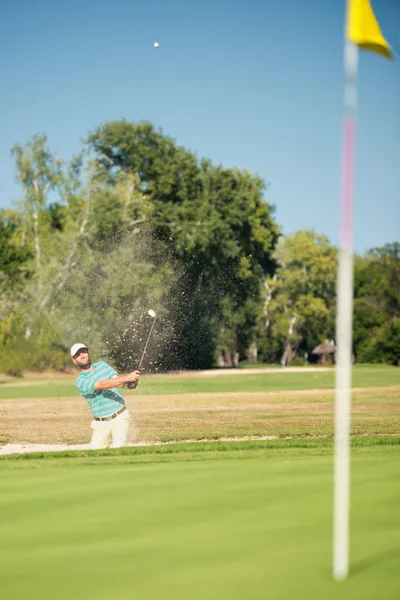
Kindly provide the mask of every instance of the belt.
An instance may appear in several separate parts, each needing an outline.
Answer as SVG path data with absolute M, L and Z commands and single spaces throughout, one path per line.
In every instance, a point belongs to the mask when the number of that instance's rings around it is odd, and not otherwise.
M 126 408 L 128 407 L 124 406 L 111 415 L 104 417 L 94 417 L 94 420 L 99 421 L 109 421 L 115 418 L 120 414 L 126 410 L 128 409 Z

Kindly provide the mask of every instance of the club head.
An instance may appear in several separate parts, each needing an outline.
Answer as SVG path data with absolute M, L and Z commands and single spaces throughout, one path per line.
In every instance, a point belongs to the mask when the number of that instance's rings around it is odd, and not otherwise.
M 154 310 L 150 309 L 149 311 L 148 309 L 148 314 L 151 318 L 155 318 L 156 314 Z

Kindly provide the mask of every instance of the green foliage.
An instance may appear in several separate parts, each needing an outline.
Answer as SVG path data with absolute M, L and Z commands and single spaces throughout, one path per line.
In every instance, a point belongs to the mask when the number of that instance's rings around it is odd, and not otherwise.
M 31 326 L 35 320 L 35 315 L 48 305 L 55 288 L 63 285 L 69 273 L 79 239 L 84 235 L 90 207 L 90 196 L 92 189 L 90 173 L 87 189 L 80 183 L 82 156 L 74 157 L 67 166 L 52 152 L 47 143 L 47 137 L 43 135 L 36 135 L 24 145 L 15 145 L 12 150 L 12 154 L 15 158 L 17 177 L 24 190 L 24 198 L 17 203 L 19 210 L 19 226 L 15 236 L 21 246 L 35 258 L 30 265 L 32 277 L 25 290 L 25 304 L 29 305 L 31 313 Z M 51 190 L 59 199 L 48 205 L 48 195 Z
M 32 329 L 27 336 L 27 325 L 30 321 L 24 312 L 20 311 L 9 315 L 0 322 L 0 371 L 15 376 L 22 376 L 24 371 L 42 371 L 49 370 L 62 371 L 71 366 L 71 362 L 66 348 L 61 341 L 61 330 L 54 317 L 50 317 L 46 311 L 37 316 Z
M 358 349 L 361 345 L 365 343 L 367 339 L 376 334 L 376 333 L 384 323 L 384 314 L 377 308 L 369 302 L 367 298 L 362 297 L 354 299 L 353 333 L 353 339 L 355 348 Z M 358 360 L 361 357 L 357 356 Z
M 5 315 L 3 317 L 0 322 L 0 346 L 8 346 L 16 343 L 23 336 L 26 329 L 26 321 L 23 312 L 13 311 L 15 312 L 9 312 Z
M 45 202 L 45 195 L 48 189 L 57 185 L 61 177 L 61 162 L 56 158 L 47 145 L 47 136 L 43 135 L 35 134 L 30 141 L 23 146 L 19 144 L 14 145 L 11 151 L 15 158 L 17 170 L 17 177 L 25 189 L 29 191 L 27 200 L 36 205 L 38 202 L 42 206 Z
M 10 344 L 5 347 L 0 347 L 0 371 L 8 375 L 17 377 L 21 377 L 25 371 L 40 372 L 48 370 L 61 371 L 71 367 L 71 363 L 65 348 L 53 347 L 47 343 L 43 343 L 40 339 L 27 339 L 21 338 L 15 343 Z
M 358 257 L 355 264 L 354 337 L 354 345 L 356 357 L 359 362 L 384 362 L 395 365 L 399 364 L 400 342 L 399 336 L 400 294 L 400 243 L 392 243 L 380 248 L 371 249 L 363 258 Z
M 273 277 L 267 277 L 265 284 L 265 295 L 264 314 L 259 317 L 257 342 L 260 350 L 260 358 L 266 362 L 276 362 L 280 360 L 286 348 L 290 345 L 291 352 L 286 359 L 290 362 L 298 352 L 309 352 L 325 338 L 334 336 L 334 320 L 337 252 L 325 236 L 321 236 L 312 231 L 300 231 L 292 235 L 281 239 L 274 254 L 278 267 Z
M 27 264 L 32 255 L 29 249 L 26 247 L 18 245 L 16 238 L 19 225 L 18 215 L 12 211 L 6 211 L 0 211 L 0 294 L 7 293 L 24 284 L 30 276 L 30 272 Z
M 400 317 L 400 243 L 396 243 L 388 244 L 381 248 L 375 248 L 369 251 L 366 256 L 368 272 L 368 278 L 364 286 L 364 294 L 370 297 L 379 310 L 380 310 L 389 318 L 395 318 Z
M 137 176 L 120 170 L 115 177 L 112 185 L 102 185 L 98 187 L 92 197 L 92 202 L 90 234 L 87 241 L 91 247 L 98 249 L 104 248 L 108 245 L 116 246 L 128 234 L 137 232 L 149 228 L 147 222 L 151 207 L 149 202 L 140 189 L 140 182 Z M 96 174 L 97 178 L 104 176 L 101 171 Z
M 360 343 L 357 357 L 359 362 L 372 363 L 384 363 L 392 365 L 400 366 L 400 319 L 396 319 L 386 324 L 374 332 L 374 334 L 368 337 Z
M 296 367 L 305 367 L 309 364 L 306 360 L 301 358 L 298 356 L 291 362 L 291 366 Z
M 169 311 L 177 316 L 174 329 L 180 345 L 176 350 L 176 367 L 203 368 L 210 367 L 216 354 L 223 348 L 230 352 L 240 349 L 243 353 L 251 338 L 256 312 L 250 305 L 260 299 L 260 277 L 273 272 L 274 264 L 272 254 L 278 235 L 278 228 L 272 217 L 272 209 L 263 198 L 264 185 L 260 178 L 245 171 L 215 167 L 208 161 L 198 162 L 193 154 L 175 145 L 173 141 L 147 123 L 134 124 L 121 121 L 104 124 L 89 136 L 89 144 L 96 153 L 100 165 L 108 169 L 109 181 L 115 181 L 121 169 L 138 176 L 145 206 L 144 213 L 155 237 L 167 243 L 171 253 L 179 262 L 181 269 L 176 285 L 176 293 L 169 303 Z
M 146 313 L 150 307 L 157 313 L 157 324 L 149 351 L 150 359 L 144 365 L 148 370 L 156 359 L 161 363 L 166 350 L 173 341 L 171 330 L 171 319 L 164 299 L 175 280 L 173 261 L 168 261 L 163 244 L 144 232 L 129 235 L 113 244 L 110 239 L 104 241 L 100 250 L 87 246 L 82 247 L 79 253 L 80 259 L 62 290 L 56 293 L 54 299 L 54 315 L 62 331 L 62 337 L 67 347 L 78 341 L 87 344 L 92 353 L 107 359 L 112 359 L 120 370 L 131 370 L 138 364 L 150 323 Z
M 151 222 L 158 235 L 174 243 L 175 250 L 183 258 L 198 261 L 202 271 L 207 268 L 215 273 L 222 262 L 243 260 L 242 267 L 249 271 L 259 263 L 266 273 L 273 265 L 270 254 L 278 235 L 278 228 L 271 215 L 272 209 L 261 196 L 265 185 L 260 178 L 245 171 L 215 167 L 208 161 L 199 162 L 192 153 L 174 144 L 173 140 L 156 131 L 149 123 L 136 124 L 120 121 L 105 124 L 90 135 L 88 139 L 90 145 L 97 155 L 99 164 L 108 169 L 110 180 L 114 180 L 119 167 L 139 177 L 141 188 L 151 207 Z
M 68 346 L 82 338 L 98 355 L 113 361 L 119 369 L 130 369 L 139 359 L 148 325 L 145 315 L 149 307 L 157 311 L 157 325 L 149 352 L 147 369 L 209 368 L 223 356 L 228 362 L 249 357 L 253 361 L 255 347 L 262 362 L 290 362 L 308 353 L 325 338 L 334 339 L 335 328 L 337 251 L 326 238 L 311 231 L 297 232 L 278 241 L 279 228 L 274 219 L 274 208 L 264 199 L 265 183 L 256 175 L 240 169 L 228 169 L 197 157 L 147 122 L 137 124 L 119 121 L 104 124 L 88 135 L 87 148 L 67 163 L 59 159 L 49 146 L 46 135 L 35 135 L 26 144 L 13 146 L 17 178 L 23 187 L 23 196 L 14 209 L 0 213 L 0 348 L 4 362 L 17 372 L 34 364 L 39 369 L 69 361 Z M 354 348 L 357 360 L 384 360 L 396 365 L 397 324 L 400 307 L 400 243 L 395 243 L 370 250 L 365 257 L 356 257 L 354 284 Z M 16 350 L 20 341 L 27 356 L 21 363 Z

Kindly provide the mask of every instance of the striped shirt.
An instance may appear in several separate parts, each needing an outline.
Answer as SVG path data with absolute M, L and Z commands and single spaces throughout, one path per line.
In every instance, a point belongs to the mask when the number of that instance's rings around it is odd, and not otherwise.
M 76 379 L 75 383 L 80 395 L 86 399 L 90 406 L 92 415 L 98 417 L 107 416 L 114 413 L 126 404 L 124 399 L 116 387 L 112 388 L 95 391 L 94 388 L 96 382 L 112 378 L 118 373 L 109 365 L 105 361 L 100 361 L 92 365 L 93 369 L 86 372 L 82 370 Z

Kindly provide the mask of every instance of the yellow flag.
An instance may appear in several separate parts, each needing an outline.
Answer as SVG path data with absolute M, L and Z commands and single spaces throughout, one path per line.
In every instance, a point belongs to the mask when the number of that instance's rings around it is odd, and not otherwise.
M 366 50 L 380 54 L 388 58 L 393 58 L 393 53 L 391 48 L 383 36 L 369 0 L 348 0 L 347 36 L 353 43 Z

